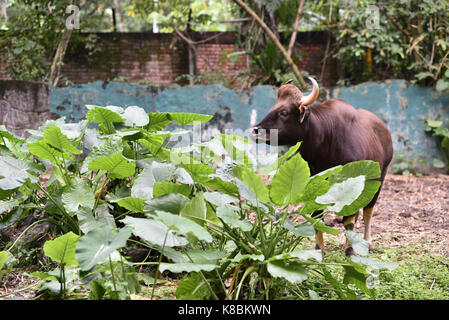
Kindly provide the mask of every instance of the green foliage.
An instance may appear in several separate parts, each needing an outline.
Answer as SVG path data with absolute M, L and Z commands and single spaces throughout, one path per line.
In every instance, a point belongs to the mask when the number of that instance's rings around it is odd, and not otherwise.
M 375 298 L 379 300 L 447 300 L 449 296 L 449 280 L 447 276 L 449 262 L 447 257 L 438 255 L 423 249 L 422 244 L 418 243 L 404 248 L 390 248 L 376 254 L 376 257 L 393 261 L 397 261 L 397 267 L 393 270 L 381 270 L 374 279 L 375 288 Z
M 1 30 L 0 37 L 0 51 L 7 63 L 9 72 L 13 79 L 22 80 L 47 81 L 49 76 L 49 71 L 56 48 L 65 30 L 66 19 L 71 15 L 65 11 L 69 5 L 73 5 L 73 1 L 65 0 L 39 0 L 35 1 L 23 0 L 6 1 L 8 21 L 0 25 Z M 104 12 L 97 10 L 97 6 L 107 5 L 109 1 L 101 0 L 96 2 L 84 1 L 77 4 L 80 9 L 80 30 L 74 29 L 71 39 L 74 48 L 79 45 L 91 52 L 99 49 L 95 46 L 96 38 L 89 35 L 80 33 L 81 29 L 87 31 L 91 28 L 102 28 L 110 24 Z
M 365 266 L 384 267 L 383 262 L 364 257 L 353 260 L 342 257 L 329 265 L 318 250 L 309 250 L 302 247 L 305 240 L 314 235 L 314 229 L 335 235 L 338 231 L 311 217 L 311 213 L 321 208 L 326 216 L 332 210 L 339 215 L 349 215 L 367 204 L 378 189 L 379 164 L 369 161 L 360 161 L 333 168 L 311 178 L 307 163 L 298 152 L 299 142 L 266 169 L 273 178 L 269 186 L 254 170 L 257 164 L 250 152 L 251 142 L 238 136 L 221 135 L 208 142 L 198 142 L 191 148 L 170 147 L 173 132 L 163 130 L 171 123 L 188 126 L 210 120 L 210 116 L 185 113 L 150 113 L 143 116 L 144 110 L 138 107 L 90 106 L 86 121 L 72 125 L 65 124 L 63 120 L 49 121 L 31 134 L 19 151 L 15 145 L 17 138 L 2 129 L 0 165 L 15 174 L 3 174 L 0 205 L 1 223 L 6 224 L 18 218 L 15 209 L 23 216 L 38 208 L 61 236 L 44 244 L 44 252 L 59 267 L 48 272 L 37 271 L 31 274 L 45 282 L 43 289 L 67 297 L 80 288 L 87 291 L 85 299 L 129 299 L 130 295 L 140 290 L 133 264 L 126 260 L 126 249 L 131 242 L 152 249 L 152 261 L 140 263 L 149 265 L 153 279 L 166 272 L 183 275 L 176 292 L 177 298 L 250 299 L 274 299 L 297 294 L 297 285 L 305 285 L 318 274 L 322 281 L 333 287 L 341 297 L 355 299 L 360 296 L 371 297 L 373 292 L 365 285 L 372 272 Z M 358 256 L 366 255 L 367 244 L 358 234 L 348 233 L 347 237 Z M 292 220 L 303 216 L 307 221 L 294 225 Z M 294 212 L 288 212 L 289 206 L 304 203 Z M 86 129 L 90 122 L 98 125 L 98 130 Z M 40 179 L 44 174 L 51 176 L 45 184 Z M 230 281 L 235 284 L 227 290 L 224 281 Z M 81 150 L 90 150 L 85 157 L 81 157 Z M 151 293 L 154 297 L 155 279 Z M 331 264 L 332 272 L 325 273 Z M 95 146 L 89 141 L 100 141 Z M 228 166 L 229 170 L 219 169 Z
M 437 121 L 429 119 L 425 121 L 425 131 L 430 133 L 436 137 L 438 145 L 443 157 L 443 161 L 437 158 L 433 159 L 433 165 L 438 168 L 442 168 L 446 167 L 449 171 L 449 125 L 447 122 L 445 126 L 444 121 Z
M 417 0 L 403 1 L 396 1 L 386 4 L 381 1 L 373 0 L 367 0 L 352 2 L 349 6 L 345 0 L 333 2 L 332 20 L 324 23 L 326 29 L 333 33 L 336 37 L 336 52 L 334 56 L 344 69 L 345 74 L 342 82 L 348 81 L 352 83 L 356 83 L 368 80 L 381 80 L 391 78 L 403 78 L 418 84 L 435 86 L 438 91 L 447 91 L 449 87 L 449 72 L 447 66 L 448 51 L 449 46 L 447 25 L 449 20 L 449 4 L 445 1 L 421 1 Z M 312 10 L 319 10 L 319 5 L 315 5 Z
M 0 251 L 0 282 L 2 278 L 8 271 L 7 269 L 3 267 L 5 266 L 7 259 L 8 261 L 8 252 L 6 251 Z

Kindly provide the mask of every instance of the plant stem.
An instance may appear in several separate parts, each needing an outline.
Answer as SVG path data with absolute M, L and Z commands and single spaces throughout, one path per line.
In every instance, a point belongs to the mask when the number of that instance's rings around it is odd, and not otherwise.
M 0 295 L 0 298 L 6 297 L 7 296 L 16 294 L 27 290 L 35 286 L 44 282 L 44 280 L 42 280 L 28 286 L 13 292 L 5 293 L 7 294 Z
M 99 190 L 103 190 L 102 189 L 104 186 L 108 181 L 108 175 L 106 172 L 105 179 L 101 185 L 100 184 Z M 100 195 L 97 195 L 99 196 L 95 199 L 95 203 L 93 208 L 92 210 L 94 214 L 97 207 L 100 197 Z M 95 188 L 94 193 L 98 190 L 96 189 Z
M 28 226 L 17 238 L 14 242 L 9 249 L 5 250 L 8 252 L 12 251 L 11 250 L 18 242 L 25 233 L 35 225 L 41 222 L 49 220 L 46 218 L 44 219 L 43 219 L 36 221 Z
M 159 261 L 158 261 L 155 275 L 154 280 L 151 297 L 151 300 L 153 300 L 155 289 L 157 283 L 157 279 L 159 274 L 159 267 L 162 261 L 165 245 L 169 230 L 167 230 L 165 234 L 164 240 L 159 259 Z
M 79 236 L 80 234 L 81 236 L 81 231 L 79 227 L 78 223 L 76 223 L 74 219 L 69 215 L 66 212 L 53 198 L 45 189 L 44 190 L 40 184 L 41 183 L 37 183 L 40 189 L 45 195 L 47 197 L 52 201 L 55 206 L 59 209 L 62 214 L 68 221 L 71 226 L 71 230 L 77 232 Z
M 246 269 L 241 279 L 236 293 L 235 300 L 238 300 L 238 297 L 243 283 L 248 274 L 249 274 L 255 270 L 256 270 L 256 267 L 252 266 L 250 266 L 250 267 Z
M 111 271 L 111 275 L 114 289 L 114 291 L 116 295 L 116 300 L 118 300 L 119 299 L 118 294 L 118 293 L 115 280 L 113 268 L 112 263 L 111 257 L 109 254 L 109 263 Z

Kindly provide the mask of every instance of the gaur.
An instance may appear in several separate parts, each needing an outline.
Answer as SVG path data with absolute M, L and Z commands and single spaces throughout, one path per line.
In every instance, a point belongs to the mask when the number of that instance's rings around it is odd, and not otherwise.
M 363 109 L 356 109 L 351 105 L 344 101 L 336 99 L 329 99 L 320 104 L 310 106 L 317 98 L 319 94 L 319 86 L 313 78 L 309 77 L 313 85 L 312 92 L 306 96 L 293 84 L 284 84 L 279 89 L 276 103 L 262 121 L 252 128 L 252 138 L 258 142 L 269 143 L 270 137 L 269 131 L 273 129 L 277 130 L 278 140 L 278 145 L 294 146 L 297 142 L 302 141 L 299 151 L 301 155 L 308 163 L 312 175 L 316 174 L 338 165 L 343 165 L 349 162 L 361 160 L 371 160 L 379 163 L 381 171 L 380 181 L 381 185 L 371 202 L 363 210 L 363 217 L 365 226 L 364 239 L 371 243 L 371 219 L 373 215 L 373 210 L 393 155 L 392 139 L 388 129 L 381 119 L 371 112 Z M 359 211 L 355 215 L 343 217 L 343 223 L 346 230 L 353 230 Z M 316 231 L 316 246 L 324 252 L 324 241 L 322 232 Z M 352 255 L 354 250 L 347 244 L 346 255 Z M 311 216 L 317 216 L 316 212 Z

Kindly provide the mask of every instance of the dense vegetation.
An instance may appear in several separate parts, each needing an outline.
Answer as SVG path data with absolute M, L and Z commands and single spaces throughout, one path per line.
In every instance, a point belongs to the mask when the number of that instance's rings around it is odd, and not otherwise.
M 256 172 L 259 164 L 251 151 L 251 142 L 238 136 L 220 135 L 207 142 L 196 141 L 185 148 L 173 144 L 173 139 L 191 130 L 166 131 L 165 127 L 176 123 L 185 126 L 207 122 L 212 116 L 184 113 L 147 113 L 140 107 L 89 106 L 86 119 L 78 123 L 65 123 L 63 118 L 48 121 L 37 130 L 28 130 L 32 135 L 25 141 L 1 128 L 0 224 L 4 228 L 38 211 L 41 216 L 13 242 L 3 243 L 0 254 L 2 275 L 20 264 L 21 239 L 29 228 L 44 221 L 49 222 L 54 239 L 45 242 L 42 253 L 52 261 L 44 267 L 29 274 L 43 280 L 41 289 L 58 297 L 89 299 L 125 299 L 140 291 L 139 278 L 135 267 L 146 267 L 144 275 L 156 285 L 160 274 L 179 274 L 181 278 L 175 294 L 178 299 L 245 299 L 326 298 L 353 299 L 375 297 L 371 283 L 381 269 L 394 269 L 395 265 L 367 257 L 369 245 L 357 233 L 347 231 L 346 235 L 357 255 L 347 259 L 341 251 L 329 261 L 323 258 L 320 250 L 307 249 L 304 245 L 308 238 L 313 238 L 315 229 L 335 235 L 340 232 L 309 216 L 316 210 L 323 209 L 326 216 L 331 210 L 339 215 L 351 215 L 369 202 L 378 189 L 380 170 L 377 162 L 359 161 L 336 167 L 312 177 L 307 164 L 297 152 L 299 143 L 263 170 L 272 180 L 268 186 Z M 148 258 L 141 262 L 131 262 L 126 255 L 133 248 L 149 248 Z M 290 205 L 305 204 L 289 213 Z
M 102 49 L 96 45 L 97 38 L 81 33 L 92 31 L 147 31 L 172 32 L 175 39 L 181 34 L 188 40 L 190 31 L 235 31 L 239 51 L 231 54 L 224 53 L 222 59 L 230 62 L 239 54 L 249 54 L 252 72 L 243 72 L 238 75 L 240 85 L 245 86 L 260 84 L 278 84 L 295 77 L 284 57 L 264 30 L 234 1 L 198 0 L 178 0 L 158 1 L 148 0 L 130 1 L 76 1 L 79 8 L 79 28 L 67 33 L 65 23 L 70 14 L 65 10 L 73 1 L 48 1 L 8 0 L 0 5 L 5 6 L 0 17 L 0 28 L 5 30 L 0 36 L 2 52 L 8 62 L 13 78 L 44 81 L 63 86 L 65 81 L 58 81 L 58 67 L 62 64 L 65 50 L 82 45 L 91 53 Z M 398 1 L 360 0 L 307 1 L 299 0 L 253 0 L 245 2 L 269 28 L 286 49 L 293 36 L 295 21 L 299 21 L 296 31 L 328 31 L 328 44 L 324 53 L 323 62 L 329 65 L 334 59 L 337 84 L 353 84 L 365 81 L 399 78 L 425 86 L 433 86 L 440 91 L 449 91 L 449 5 L 447 1 L 437 0 L 410 0 Z M 227 82 L 218 67 L 212 74 L 195 74 L 195 82 Z M 297 44 L 288 51 L 294 61 L 299 60 L 305 54 Z M 316 78 L 322 78 L 323 74 L 316 74 Z M 67 47 L 69 41 L 73 46 Z

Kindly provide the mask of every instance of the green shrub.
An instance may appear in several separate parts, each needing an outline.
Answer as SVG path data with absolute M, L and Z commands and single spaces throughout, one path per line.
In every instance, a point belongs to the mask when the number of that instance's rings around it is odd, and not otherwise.
M 150 265 L 154 279 L 152 297 L 159 274 L 167 271 L 183 276 L 176 291 L 176 299 L 249 299 L 328 298 L 313 290 L 303 293 L 309 280 L 321 282 L 332 288 L 339 299 L 355 299 L 374 296 L 366 280 L 373 276 L 373 271 L 393 267 L 389 264 L 362 257 L 368 253 L 368 243 L 353 231 L 345 233 L 358 255 L 349 259 L 341 254 L 332 261 L 326 261 L 319 250 L 310 250 L 302 247 L 304 241 L 318 230 L 335 235 L 338 231 L 311 217 L 314 211 L 323 209 L 323 216 L 332 211 L 339 215 L 351 215 L 370 202 L 379 187 L 380 165 L 371 161 L 360 161 L 333 168 L 312 177 L 307 163 L 298 152 L 300 142 L 265 170 L 273 178 L 268 186 L 255 171 L 256 163 L 249 151 L 252 142 L 234 135 L 218 135 L 208 142 L 198 142 L 180 148 L 170 139 L 191 131 L 171 131 L 163 130 L 172 123 L 188 126 L 209 121 L 211 116 L 187 113 L 147 113 L 141 108 L 133 106 L 127 108 L 88 106 L 87 119 L 77 123 L 65 123 L 63 119 L 48 121 L 24 141 L 1 128 L 0 185 L 1 222 L 4 227 L 36 209 L 45 212 L 44 220 L 50 222 L 62 236 L 44 245 L 44 253 L 57 263 L 57 268 L 47 273 L 37 272 L 32 275 L 47 281 L 45 288 L 69 298 L 74 291 L 83 291 L 86 299 L 129 299 L 131 294 L 140 292 L 133 266 Z M 129 242 L 152 249 L 157 255 L 151 262 L 129 263 L 122 252 Z M 288 213 L 289 205 L 305 204 L 293 212 Z M 296 217 L 302 217 L 304 222 L 294 225 Z M 6 249 L 11 254 L 16 242 Z M 98 128 L 89 128 L 89 124 L 96 124 Z M 70 247 L 70 255 L 64 250 Z M 50 178 L 43 180 L 44 173 Z

